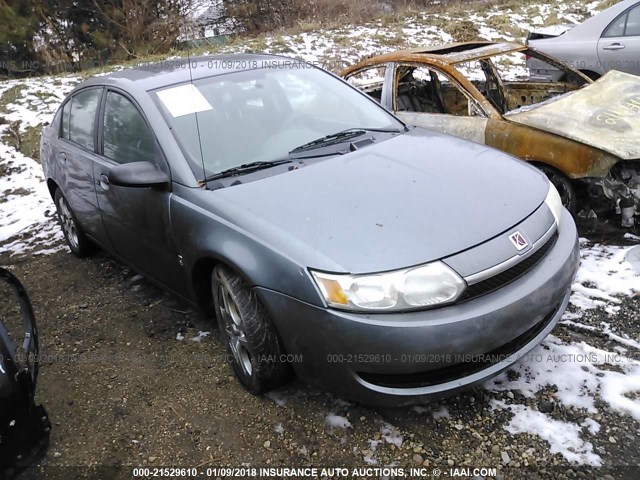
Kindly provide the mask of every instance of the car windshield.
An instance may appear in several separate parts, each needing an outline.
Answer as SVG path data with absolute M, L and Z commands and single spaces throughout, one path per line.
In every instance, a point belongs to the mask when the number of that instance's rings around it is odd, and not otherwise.
M 322 70 L 301 63 L 299 68 L 288 67 L 266 68 L 237 72 L 196 80 L 190 83 L 160 89 L 152 93 L 165 113 L 165 117 L 198 179 L 235 167 L 255 162 L 269 162 L 287 158 L 293 150 L 320 138 L 350 129 L 371 130 L 401 130 L 404 126 L 385 110 L 362 94 Z

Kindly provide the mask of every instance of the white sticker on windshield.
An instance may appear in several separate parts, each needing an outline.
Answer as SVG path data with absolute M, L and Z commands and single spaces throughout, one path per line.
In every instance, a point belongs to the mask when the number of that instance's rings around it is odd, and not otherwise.
M 212 110 L 212 107 L 195 85 L 190 84 L 180 86 L 158 91 L 157 94 L 160 99 L 169 112 L 174 117 L 178 117 L 204 111 Z

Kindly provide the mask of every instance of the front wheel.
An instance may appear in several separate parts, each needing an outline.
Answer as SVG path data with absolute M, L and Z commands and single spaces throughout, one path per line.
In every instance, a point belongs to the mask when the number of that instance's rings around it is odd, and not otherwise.
M 238 379 L 247 390 L 256 395 L 269 391 L 286 383 L 290 376 L 291 370 L 276 332 L 264 307 L 255 294 L 236 273 L 223 266 L 218 266 L 213 269 L 212 280 L 212 291 L 216 315 L 221 335 L 231 359 L 231 365 Z
M 537 164 L 537 167 L 546 175 L 549 180 L 557 189 L 562 201 L 563 205 L 572 215 L 575 214 L 577 207 L 577 197 L 576 192 L 569 178 L 559 171 L 549 166 Z

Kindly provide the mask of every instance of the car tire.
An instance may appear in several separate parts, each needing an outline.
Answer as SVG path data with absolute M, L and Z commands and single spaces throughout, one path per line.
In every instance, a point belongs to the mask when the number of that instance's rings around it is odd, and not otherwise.
M 291 376 L 291 367 L 286 361 L 285 354 L 276 331 L 265 308 L 259 300 L 255 292 L 236 274 L 224 266 L 215 266 L 212 275 L 212 291 L 216 316 L 221 335 L 229 355 L 230 363 L 238 379 L 245 388 L 254 395 L 261 394 L 285 384 Z
M 538 164 L 537 167 L 544 172 L 551 183 L 555 186 L 559 193 L 564 207 L 573 215 L 575 214 L 577 206 L 577 194 L 569 178 L 561 172 L 552 167 L 545 165 Z
M 55 190 L 54 200 L 58 217 L 66 242 L 73 254 L 80 258 L 86 257 L 95 250 L 95 246 L 82 231 L 70 206 L 59 188 Z

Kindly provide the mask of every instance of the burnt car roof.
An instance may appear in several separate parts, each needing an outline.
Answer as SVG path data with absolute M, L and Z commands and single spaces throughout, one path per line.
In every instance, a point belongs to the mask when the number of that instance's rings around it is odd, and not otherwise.
M 174 58 L 151 62 L 144 62 L 137 65 L 104 75 L 93 77 L 81 83 L 77 88 L 81 88 L 90 85 L 118 84 L 132 82 L 142 89 L 147 91 L 156 89 L 161 87 L 214 76 L 259 68 L 270 68 L 292 64 L 307 63 L 302 60 L 277 55 L 253 54 L 236 54 Z
M 527 46 L 515 43 L 505 42 L 475 41 L 471 42 L 462 42 L 400 50 L 393 52 L 368 58 L 359 63 L 380 63 L 388 61 L 412 61 L 423 62 L 431 59 L 436 60 L 453 65 L 459 63 L 480 59 L 496 55 L 527 50 Z

